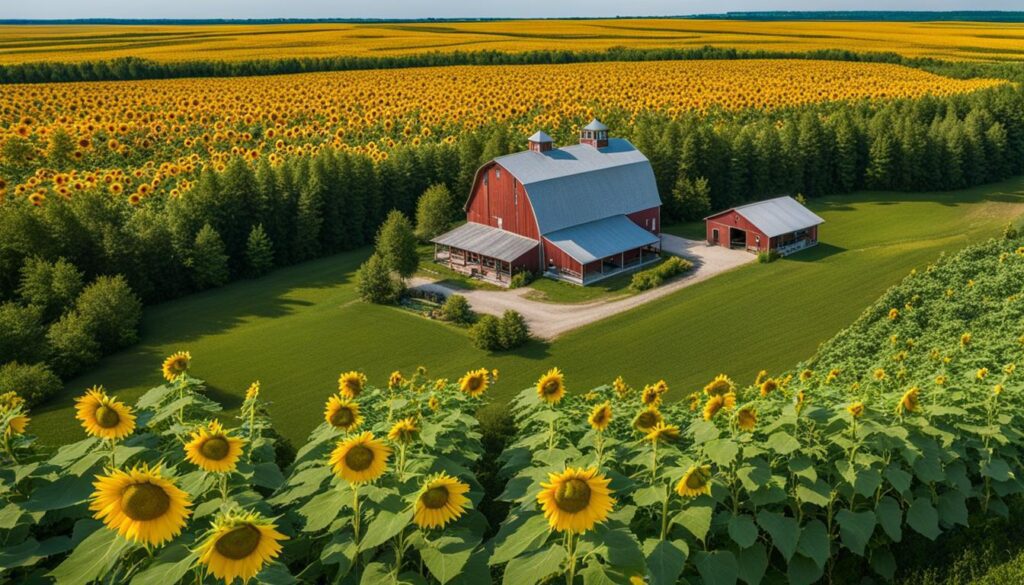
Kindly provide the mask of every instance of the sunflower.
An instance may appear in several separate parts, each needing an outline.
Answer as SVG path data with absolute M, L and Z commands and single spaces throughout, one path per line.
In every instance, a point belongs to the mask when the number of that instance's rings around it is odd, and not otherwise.
M 329 461 L 335 474 L 352 483 L 361 483 L 375 480 L 383 474 L 386 468 L 388 459 L 392 452 L 391 448 L 375 438 L 371 432 L 365 432 L 359 435 L 340 441 L 331 454 Z
M 76 399 L 76 418 L 81 421 L 83 427 L 88 434 L 102 439 L 119 440 L 131 434 L 135 427 L 135 417 L 131 412 L 131 408 L 116 400 L 108 397 L 101 386 L 96 386 L 87 390 L 85 395 Z
M 729 410 L 735 406 L 736 401 L 736 397 L 734 393 L 730 392 L 725 394 L 713 395 L 706 401 L 703 411 L 703 416 L 704 420 L 709 421 L 722 409 Z
M 663 422 L 663 418 L 660 412 L 657 408 L 648 408 L 640 410 L 632 422 L 633 428 L 642 433 L 646 434 L 658 424 Z
M 888 313 L 888 318 L 890 321 L 894 321 L 898 318 L 899 314 L 899 310 L 896 308 L 891 308 Z
M 245 401 L 250 401 L 258 398 L 260 390 L 260 382 L 257 380 L 250 385 L 246 391 L 245 396 Z
M 330 426 L 347 432 L 358 428 L 363 422 L 358 403 L 332 395 L 327 401 L 324 414 L 325 420 Z
M 877 381 L 882 381 L 886 379 L 886 371 L 882 368 L 876 368 L 872 374 L 873 378 Z
M 598 473 L 597 468 L 568 468 L 561 473 L 550 473 L 548 483 L 541 483 L 542 489 L 537 498 L 551 529 L 560 532 L 569 531 L 575 533 L 585 532 L 606 519 L 615 502 L 608 486 L 611 480 Z
M 678 426 L 664 423 L 665 422 L 659 422 L 647 432 L 645 439 L 654 443 L 661 443 L 675 441 L 680 437 L 680 430 Z
M 737 427 L 744 431 L 751 431 L 755 428 L 757 421 L 757 414 L 755 408 L 747 406 L 740 409 L 737 414 Z
M 760 383 L 760 395 L 763 397 L 767 397 L 771 393 L 778 389 L 779 386 L 778 381 L 773 378 L 769 378 L 764 380 Z
M 243 582 L 248 582 L 269 562 L 278 556 L 282 548 L 280 542 L 288 538 L 277 531 L 275 524 L 256 513 L 227 512 L 220 515 L 213 521 L 211 528 L 197 550 L 199 554 L 198 562 L 206 566 L 208 571 L 227 584 L 233 583 L 236 578 L 241 578 Z
M 557 368 L 552 368 L 537 381 L 536 388 L 538 397 L 542 400 L 550 404 L 556 404 L 561 401 L 565 393 L 564 377 L 562 372 Z
M 491 372 L 491 381 L 493 382 L 497 382 L 499 378 L 500 373 L 498 369 L 492 369 Z
M 906 391 L 897 405 L 896 412 L 899 416 L 905 412 L 913 412 L 917 410 L 919 406 L 919 399 L 920 389 L 915 386 Z
M 221 473 L 234 471 L 242 452 L 244 440 L 230 436 L 229 432 L 225 431 L 218 421 L 211 421 L 207 426 L 201 427 L 192 433 L 192 438 L 185 446 L 186 459 L 203 470 L 209 472 Z
M 409 417 L 404 419 L 399 420 L 393 425 L 388 434 L 388 439 L 394 442 L 399 443 L 407 444 L 413 441 L 418 434 L 419 430 L 413 417 Z
M 162 367 L 162 371 L 164 378 L 168 381 L 173 381 L 179 376 L 187 372 L 191 359 L 190 353 L 186 351 L 179 351 L 166 358 L 163 362 Z
M 989 369 L 986 367 L 982 367 L 977 370 L 975 376 L 978 381 L 983 380 L 987 377 L 989 373 Z
M 162 477 L 159 466 L 151 468 L 144 464 L 127 471 L 114 469 L 107 475 L 97 476 L 89 507 L 96 519 L 100 519 L 110 528 L 126 539 L 149 546 L 158 546 L 178 535 L 185 526 L 191 504 L 187 493 L 176 487 L 171 480 Z
M 840 369 L 833 368 L 827 373 L 825 380 L 825 385 L 830 384 L 837 379 L 840 373 Z
M 627 385 L 622 376 L 617 376 L 613 383 L 613 388 L 619 397 L 624 399 L 628 394 L 630 390 L 629 386 Z
M 971 343 L 973 337 L 970 332 L 966 332 L 961 335 L 960 340 L 960 345 L 966 347 Z
M 472 398 L 476 398 L 482 395 L 487 389 L 489 385 L 489 373 L 485 368 L 469 371 L 459 380 L 459 386 L 460 390 Z
M 19 435 L 24 433 L 31 419 L 21 411 L 25 402 L 18 394 L 12 391 L 0 395 L 0 419 L 16 410 L 20 410 L 9 419 L 7 428 L 4 431 L 4 436 Z
M 854 419 L 858 418 L 863 415 L 865 407 L 863 403 L 859 401 L 854 402 L 847 406 L 846 410 Z
M 700 404 L 701 398 L 699 392 L 693 392 L 688 396 L 689 406 L 689 410 L 692 412 L 696 412 Z
M 695 497 L 706 494 L 710 496 L 711 490 L 711 465 L 704 465 L 702 466 L 691 466 L 677 484 L 675 489 L 678 494 L 683 497 Z
M 388 381 L 388 389 L 394 390 L 400 388 L 404 381 L 404 379 L 400 371 L 396 370 L 390 374 Z
M 719 374 L 709 383 L 703 389 L 708 396 L 717 396 L 727 394 L 733 391 L 735 387 L 733 382 L 729 377 L 724 374 Z
M 610 401 L 605 401 L 604 403 L 596 405 L 592 410 L 588 418 L 588 422 L 593 429 L 599 432 L 603 432 L 609 425 L 612 417 L 612 410 Z
M 415 504 L 413 521 L 421 528 L 442 528 L 448 523 L 457 519 L 464 514 L 466 506 L 470 501 L 464 494 L 470 490 L 470 486 L 443 472 L 427 477 L 416 500 Z
M 814 373 L 811 369 L 805 369 L 801 371 L 799 377 L 800 381 L 807 381 L 814 377 Z
M 428 401 L 428 406 L 432 412 L 436 412 L 440 409 L 440 401 L 435 395 L 431 395 Z
M 756 386 L 760 386 L 768 377 L 768 371 L 761 369 L 758 373 L 755 379 L 754 384 Z
M 641 397 L 642 403 L 646 406 L 652 406 L 656 407 L 660 405 L 662 401 L 661 396 L 656 387 L 652 386 L 646 386 L 643 391 Z
M 339 391 L 343 397 L 350 399 L 356 399 L 361 393 L 366 383 L 367 379 L 363 373 L 354 371 L 349 371 L 340 375 L 338 381 Z
M 1003 384 L 996 384 L 993 388 L 993 394 L 998 397 L 1002 395 L 1005 390 L 1005 388 Z
M 945 385 L 947 382 L 947 377 L 944 375 L 937 375 L 934 381 L 936 385 L 941 386 Z

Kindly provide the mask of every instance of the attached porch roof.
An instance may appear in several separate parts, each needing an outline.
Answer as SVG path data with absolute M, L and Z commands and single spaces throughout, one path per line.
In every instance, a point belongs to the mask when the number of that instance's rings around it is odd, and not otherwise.
M 585 264 L 617 254 L 659 242 L 659 237 L 638 226 L 625 215 L 618 215 L 562 229 L 545 235 L 546 239 L 577 261 Z
M 539 246 L 539 241 L 493 227 L 477 223 L 469 222 L 430 240 L 434 243 L 457 248 L 499 260 L 510 262 L 515 260 Z

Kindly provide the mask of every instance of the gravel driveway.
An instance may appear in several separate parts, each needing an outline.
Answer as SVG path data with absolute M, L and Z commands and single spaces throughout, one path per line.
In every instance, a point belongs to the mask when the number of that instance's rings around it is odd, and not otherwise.
M 529 324 L 532 334 L 543 339 L 554 339 L 563 333 L 633 308 L 662 297 L 723 272 L 754 261 L 756 256 L 744 251 L 732 250 L 718 246 L 709 246 L 705 242 L 690 240 L 667 234 L 662 234 L 662 250 L 668 253 L 685 257 L 693 262 L 695 267 L 691 272 L 663 286 L 630 296 L 575 304 L 559 304 L 532 300 L 524 297 L 533 289 L 526 287 L 517 289 L 497 291 L 492 290 L 456 289 L 439 284 L 427 278 L 415 277 L 409 282 L 412 287 L 448 295 L 457 294 L 465 296 L 473 310 L 479 313 L 499 315 L 508 308 L 520 312 Z

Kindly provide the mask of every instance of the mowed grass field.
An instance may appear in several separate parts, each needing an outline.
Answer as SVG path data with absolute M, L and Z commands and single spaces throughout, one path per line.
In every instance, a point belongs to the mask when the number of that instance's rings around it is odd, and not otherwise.
M 961 60 L 1016 60 L 1024 54 L 1024 25 L 1017 23 L 943 22 L 850 22 L 702 20 L 687 19 L 603 19 L 594 20 L 526 20 L 475 22 L 244 25 L 0 25 L 0 63 L 53 61 L 72 62 L 133 56 L 162 61 L 201 60 L 245 60 L 313 57 L 407 55 L 415 53 L 488 50 L 512 52 L 536 50 L 599 50 L 614 47 L 643 48 L 699 48 L 707 45 L 745 50 L 787 51 L 800 52 L 825 49 L 899 53 L 906 56 Z
M 129 401 L 160 382 L 160 359 L 176 350 L 190 350 L 194 358 L 193 374 L 208 381 L 211 396 L 233 409 L 252 380 L 260 379 L 278 429 L 298 444 L 318 422 L 326 397 L 335 391 L 338 373 L 352 369 L 364 370 L 372 383 L 383 384 L 391 371 L 426 366 L 432 376 L 456 378 L 469 369 L 482 366 L 501 369 L 501 379 L 490 392 L 496 404 L 529 385 L 548 367 L 562 367 L 571 391 L 583 391 L 622 375 L 634 386 L 664 378 L 671 386 L 670 397 L 678 398 L 700 387 L 720 371 L 745 381 L 763 368 L 776 372 L 812 355 L 818 345 L 849 323 L 888 286 L 947 251 L 998 234 L 1002 225 L 1024 213 L 1024 178 L 953 193 L 870 193 L 822 198 L 809 203 L 826 221 L 821 233 L 823 243 L 816 248 L 769 265 L 750 265 L 724 274 L 638 308 L 569 333 L 551 343 L 534 342 L 513 353 L 489 355 L 472 347 L 465 331 L 395 308 L 363 304 L 355 297 L 353 272 L 370 251 L 353 252 L 283 269 L 261 279 L 238 283 L 145 310 L 141 344 L 104 360 L 94 372 L 69 382 L 61 396 L 33 410 L 33 430 L 47 443 L 65 442 L 82 436 L 73 414 L 73 398 L 94 383 Z M 677 226 L 671 231 L 693 233 L 693 226 Z

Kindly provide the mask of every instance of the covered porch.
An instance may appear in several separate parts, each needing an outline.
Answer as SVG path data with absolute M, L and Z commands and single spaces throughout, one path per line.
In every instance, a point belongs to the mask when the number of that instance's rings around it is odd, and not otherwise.
M 477 223 L 467 223 L 431 240 L 435 244 L 434 261 L 448 267 L 457 272 L 501 286 L 508 286 L 512 274 L 519 269 L 529 269 L 536 264 L 536 259 L 531 263 L 529 257 L 531 253 L 535 254 L 539 242 L 499 229 Z
M 625 216 L 615 216 L 561 230 L 545 236 L 547 240 L 570 258 L 571 262 L 549 266 L 545 272 L 546 276 L 584 286 L 651 264 L 660 258 L 661 246 L 660 237 L 642 228 Z

